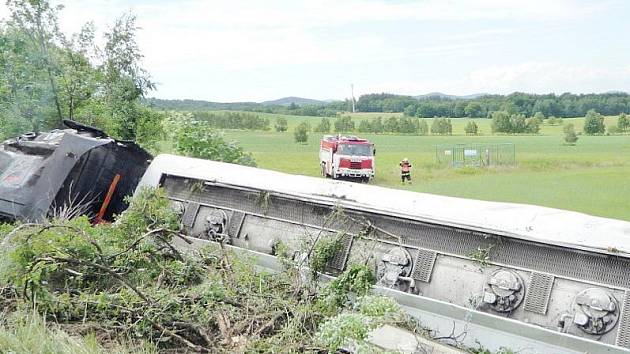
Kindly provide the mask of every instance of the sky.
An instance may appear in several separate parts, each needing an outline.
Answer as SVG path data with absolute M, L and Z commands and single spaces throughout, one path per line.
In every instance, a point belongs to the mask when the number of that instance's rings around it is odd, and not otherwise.
M 93 21 L 100 33 L 107 30 L 118 16 L 130 12 L 138 16 L 138 42 L 144 55 L 143 64 L 158 86 L 149 96 L 174 99 L 196 99 L 222 102 L 270 100 L 287 96 L 296 96 L 317 99 L 341 99 L 350 97 L 350 84 L 354 85 L 355 95 L 380 92 L 415 95 L 437 92 L 458 95 L 481 93 L 506 94 L 515 91 L 533 93 L 598 93 L 612 91 L 630 91 L 630 1 L 620 0 L 581 1 L 575 0 L 347 0 L 288 1 L 192 0 L 167 1 L 163 0 L 51 0 L 53 4 L 64 4 L 60 17 L 62 30 L 68 33 L 77 32 L 86 21 Z M 0 4 L 0 18 L 7 15 L 6 7 Z

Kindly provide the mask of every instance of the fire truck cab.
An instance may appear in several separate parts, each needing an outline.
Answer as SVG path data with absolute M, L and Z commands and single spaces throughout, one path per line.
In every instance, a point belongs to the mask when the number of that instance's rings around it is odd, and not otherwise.
M 375 175 L 375 152 L 374 145 L 366 139 L 359 138 L 355 136 L 335 136 L 329 135 L 323 137 L 320 142 L 320 164 L 323 177 L 330 177 L 334 179 L 341 178 L 357 178 L 364 182 L 368 182 Z

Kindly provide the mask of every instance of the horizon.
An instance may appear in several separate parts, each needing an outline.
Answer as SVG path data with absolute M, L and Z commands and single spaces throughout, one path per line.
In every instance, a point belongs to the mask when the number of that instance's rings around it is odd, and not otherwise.
M 324 100 L 350 98 L 350 84 L 355 86 L 355 98 L 367 93 L 386 92 L 411 96 L 434 92 L 463 96 L 479 93 L 502 94 L 521 92 L 540 94 L 569 92 L 577 94 L 630 90 L 630 24 L 624 17 L 630 10 L 630 3 L 618 0 L 599 1 L 587 0 L 531 1 L 527 2 L 488 0 L 472 2 L 457 0 L 446 3 L 438 0 L 416 1 L 354 0 L 341 3 L 331 0 L 295 3 L 287 0 L 261 3 L 253 1 L 242 2 L 190 0 L 181 1 L 77 0 L 54 0 L 52 4 L 62 4 L 60 27 L 65 34 L 75 32 L 87 21 L 94 21 L 98 38 L 122 13 L 131 12 L 137 16 L 139 46 L 144 55 L 143 64 L 158 85 L 149 96 L 166 99 L 189 99 L 219 102 L 258 102 L 293 96 Z M 0 5 L 0 18 L 6 18 L 7 8 Z
M 425 93 L 408 95 L 388 92 L 375 92 L 365 93 L 361 95 L 378 94 L 389 94 L 399 96 L 406 96 L 414 98 L 426 97 L 429 98 L 442 95 L 451 97 L 455 99 L 469 99 L 468 96 L 477 96 L 474 98 L 485 96 L 497 96 L 495 95 L 507 96 L 518 93 L 536 95 L 554 95 L 559 96 L 563 94 L 582 95 L 593 95 L 616 94 L 621 94 L 630 95 L 630 92 L 614 90 L 603 92 L 590 92 L 580 93 L 568 92 L 556 93 L 552 92 L 546 93 L 536 93 L 517 91 L 504 94 L 492 93 L 474 93 L 462 95 L 454 95 L 447 93 L 435 91 Z M 323 99 L 290 95 L 291 96 L 286 96 L 266 99 L 257 101 L 252 100 L 230 101 L 216 101 L 203 99 L 181 98 L 156 97 L 152 96 L 147 96 L 146 99 L 177 100 L 184 100 L 201 101 L 217 103 L 256 103 L 260 104 L 270 102 L 291 98 L 312 100 L 324 102 L 343 101 L 350 98 L 331 98 Z M 360 96 L 354 97 L 357 101 L 360 97 Z

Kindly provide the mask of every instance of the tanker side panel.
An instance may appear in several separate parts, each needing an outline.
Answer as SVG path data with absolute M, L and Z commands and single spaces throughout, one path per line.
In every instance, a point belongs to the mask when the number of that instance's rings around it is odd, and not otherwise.
M 377 277 L 377 285 L 414 295 L 426 297 L 462 306 L 503 318 L 509 318 L 563 333 L 630 349 L 630 275 L 628 271 L 630 262 L 627 258 L 597 254 L 436 224 L 389 216 L 386 212 L 367 212 L 344 207 L 343 199 L 335 202 L 304 200 L 297 196 L 276 194 L 272 191 L 258 190 L 214 184 L 208 181 L 165 175 L 161 182 L 173 204 L 182 212 L 182 223 L 190 236 L 214 241 L 218 234 L 233 246 L 273 255 L 281 242 L 297 257 L 303 256 L 304 246 L 323 237 L 340 237 L 339 252 L 326 264 L 326 274 L 337 275 L 353 263 L 371 264 Z

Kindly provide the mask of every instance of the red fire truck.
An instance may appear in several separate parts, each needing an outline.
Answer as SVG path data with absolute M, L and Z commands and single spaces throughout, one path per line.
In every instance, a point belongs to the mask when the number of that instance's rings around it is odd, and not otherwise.
M 329 136 L 322 137 L 320 144 L 320 162 L 322 175 L 326 177 L 339 178 L 354 178 L 359 179 L 363 182 L 367 182 L 374 177 L 375 171 L 375 152 L 374 145 L 366 139 L 359 138 L 355 136 Z

